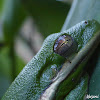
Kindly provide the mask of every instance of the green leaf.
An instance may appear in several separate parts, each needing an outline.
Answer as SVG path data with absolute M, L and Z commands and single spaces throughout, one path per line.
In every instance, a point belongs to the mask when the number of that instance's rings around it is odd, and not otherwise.
M 94 19 L 98 21 L 100 24 L 100 9 L 99 11 L 100 7 L 99 4 L 100 6 L 100 0 L 74 0 L 71 8 L 65 22 L 62 28 L 62 32 L 63 31 L 67 29 L 80 22 L 83 20 L 89 20 Z

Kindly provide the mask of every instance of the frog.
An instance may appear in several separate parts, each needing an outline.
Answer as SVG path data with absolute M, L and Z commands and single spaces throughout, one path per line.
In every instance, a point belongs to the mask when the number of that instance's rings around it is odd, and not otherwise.
M 20 73 L 12 83 L 3 97 L 2 100 L 42 100 L 41 97 L 45 92 L 56 80 L 56 78 L 59 72 L 62 73 L 62 68 L 64 67 L 64 63 L 70 64 L 71 66 L 71 62 L 76 56 L 85 46 L 95 35 L 100 29 L 100 24 L 95 20 L 86 20 L 84 21 L 83 21 L 70 28 L 69 29 L 58 33 L 54 33 L 50 35 L 45 39 L 41 48 L 39 51 L 31 60 L 23 69 Z M 75 73 L 77 72 L 75 68 L 75 70 L 69 74 L 71 74 L 71 76 L 69 76 L 70 81 L 66 78 L 61 82 L 57 88 L 56 94 L 55 94 L 53 98 L 49 99 L 44 99 L 47 100 L 63 100 L 64 98 L 71 90 L 76 84 L 78 81 L 79 78 L 80 80 L 81 75 Z M 82 69 L 85 67 L 83 65 L 82 68 L 81 67 L 77 67 Z M 65 89 L 65 85 L 67 86 Z M 77 66 L 81 66 L 81 63 L 80 65 Z M 82 72 L 82 70 L 79 71 Z M 63 90 L 63 94 L 62 92 Z M 60 41 L 61 40 L 63 41 Z M 66 83 L 68 84 L 65 84 Z

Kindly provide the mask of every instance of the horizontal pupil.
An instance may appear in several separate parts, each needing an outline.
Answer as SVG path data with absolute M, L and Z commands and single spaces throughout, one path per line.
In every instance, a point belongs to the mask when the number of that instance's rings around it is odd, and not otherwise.
M 66 40 L 65 42 L 60 45 L 63 46 L 65 44 L 67 44 L 65 43 L 69 41 L 70 40 Z
M 66 43 L 62 43 L 61 46 L 62 46 Z

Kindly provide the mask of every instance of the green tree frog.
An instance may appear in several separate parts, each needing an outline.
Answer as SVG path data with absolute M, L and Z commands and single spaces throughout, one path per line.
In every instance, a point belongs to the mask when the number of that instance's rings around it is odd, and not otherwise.
M 78 53 L 91 39 L 99 30 L 100 26 L 99 23 L 94 20 L 86 20 L 88 21 L 83 21 L 77 24 L 69 29 L 62 32 L 52 34 L 45 39 L 43 44 L 40 50 L 39 51 L 32 59 L 23 69 L 13 82 L 3 97 L 2 100 L 38 100 L 40 97 L 45 91 L 52 83 L 54 77 L 56 77 L 57 73 L 61 70 L 63 65 L 67 58 L 68 59 L 70 60 L 70 58 L 72 55 L 73 54 Z M 62 89 L 66 86 L 62 83 L 61 83 L 58 90 L 56 95 L 54 96 L 62 97 L 60 96 L 64 97 L 72 88 L 73 87 L 72 84 L 76 83 L 77 78 L 73 79 L 71 75 L 70 79 L 71 79 L 68 85 L 68 88 Z M 62 98 L 58 98 L 54 97 L 57 98 L 54 100 L 62 100 Z M 67 78 L 63 81 L 66 83 Z M 54 74 L 53 70 L 57 71 Z M 60 92 L 63 90 L 63 93 Z M 74 58 L 75 57 L 71 58 L 74 59 Z M 75 71 L 72 72 L 75 73 Z M 75 77 L 77 77 L 76 75 Z

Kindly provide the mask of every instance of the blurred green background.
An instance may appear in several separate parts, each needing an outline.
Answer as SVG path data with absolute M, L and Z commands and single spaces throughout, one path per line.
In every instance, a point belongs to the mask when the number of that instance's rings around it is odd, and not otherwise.
M 71 1 L 69 0 L 67 0 L 62 2 L 54 0 L 10 0 L 0 0 L 0 98 L 1 98 L 8 88 L 11 83 L 16 77 L 22 69 L 30 60 L 39 50 L 40 49 L 44 39 L 50 34 L 55 33 L 60 31 L 63 25 L 71 5 Z
M 41 47 L 44 40 L 47 36 L 53 33 L 59 32 L 69 28 L 81 21 L 84 20 L 90 19 L 94 19 L 98 21 L 100 24 L 100 0 L 41 0 L 0 0 L 0 98 L 1 98 L 8 88 L 9 86 L 16 77 L 27 63 L 31 60 L 34 55 L 38 52 Z M 98 47 L 96 50 L 89 61 L 88 60 L 87 67 L 88 67 L 87 71 L 90 77 L 89 79 L 88 94 L 92 94 L 97 95 L 100 93 L 100 43 Z M 73 3 L 71 2 L 74 1 Z M 69 11 L 70 8 L 70 13 Z

